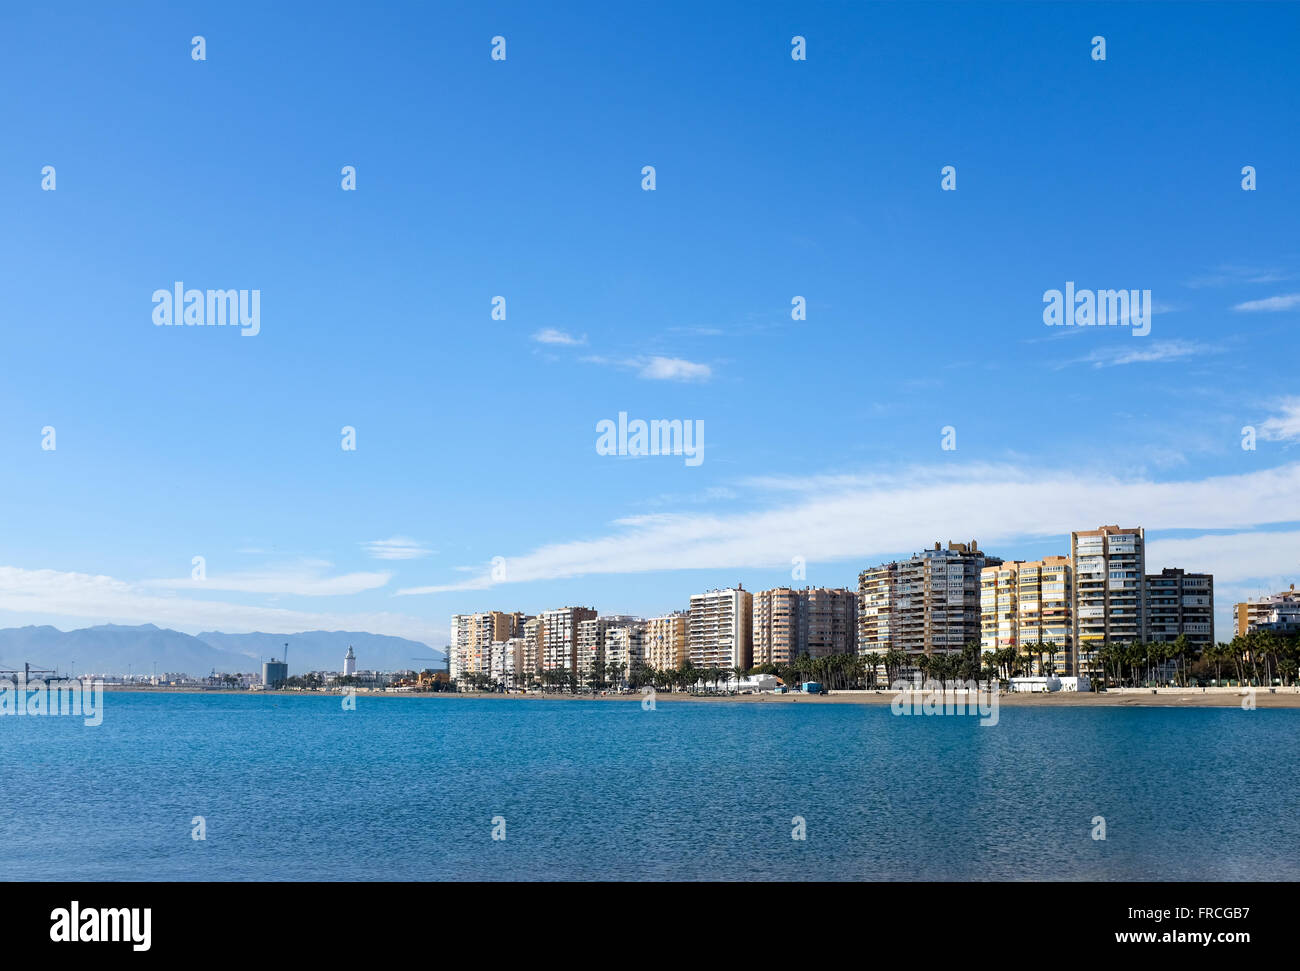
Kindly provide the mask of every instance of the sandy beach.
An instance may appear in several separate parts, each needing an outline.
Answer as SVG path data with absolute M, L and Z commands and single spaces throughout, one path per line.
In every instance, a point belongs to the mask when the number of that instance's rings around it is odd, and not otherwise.
M 998 705 L 1016 707 L 1208 707 L 1241 708 L 1244 696 L 1241 689 L 1189 688 L 1134 689 L 1130 688 L 1101 692 L 999 693 Z M 683 693 L 656 692 L 655 703 L 748 704 L 834 704 L 891 705 L 896 692 L 881 691 L 837 691 L 822 695 L 805 695 L 798 693 L 725 696 L 695 696 Z M 574 702 L 585 701 L 640 703 L 645 696 L 638 693 L 625 695 L 511 694 L 468 692 L 459 693 L 441 692 L 428 693 L 375 691 L 358 689 L 357 694 L 368 699 L 423 699 L 452 703 L 465 700 Z M 314 695 L 339 696 L 338 692 L 207 690 L 188 688 L 106 685 L 105 692 L 129 691 L 143 693 L 265 695 Z M 1300 708 L 1300 688 L 1254 688 L 1254 707 L 1259 708 Z M 918 705 L 926 696 L 927 692 L 917 692 Z
M 1002 706 L 1027 707 L 1212 707 L 1240 708 L 1244 697 L 1239 690 L 1203 692 L 1199 689 L 1144 689 L 1129 689 L 1125 691 L 1030 693 L 1000 692 L 997 701 Z M 765 704 L 836 704 L 891 705 L 897 693 L 890 691 L 846 691 L 833 692 L 823 696 L 793 693 L 728 696 L 693 696 L 681 693 L 656 693 L 656 703 L 675 702 Z M 1273 694 L 1266 689 L 1255 689 L 1254 703 L 1256 708 L 1300 708 L 1300 692 L 1293 688 L 1277 688 Z M 643 697 L 639 695 L 597 696 L 547 695 L 546 700 L 564 701 L 583 700 L 639 702 Z M 499 699 L 542 699 L 542 695 L 465 694 L 430 695 L 451 700 L 470 698 Z M 918 704 L 929 693 L 916 692 Z

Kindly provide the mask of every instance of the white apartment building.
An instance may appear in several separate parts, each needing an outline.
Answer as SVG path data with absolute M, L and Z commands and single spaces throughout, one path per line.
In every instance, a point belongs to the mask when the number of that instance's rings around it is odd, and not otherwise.
M 542 624 L 540 618 L 532 617 L 525 621 L 522 627 L 522 635 L 524 642 L 521 676 L 525 687 L 532 677 L 540 673 L 542 660 L 541 637 Z
M 606 630 L 605 649 L 606 677 L 611 683 L 619 687 L 627 685 L 630 673 L 636 668 L 646 665 L 646 623 L 639 619 L 635 619 L 630 622 L 611 626 Z
M 541 670 L 578 672 L 578 628 L 582 621 L 595 619 L 597 615 L 596 609 L 585 607 L 566 607 L 543 612 L 539 617 L 537 649 L 541 659 Z
M 627 615 L 606 615 L 580 620 L 577 629 L 577 670 L 580 684 L 585 687 L 591 687 L 599 671 L 602 680 L 608 681 L 608 665 L 606 657 L 606 638 L 610 629 L 635 623 L 638 619 Z
M 524 656 L 525 638 L 515 637 L 504 641 L 494 641 L 489 645 L 490 663 L 490 676 L 495 683 L 511 688 L 523 686 L 521 676 L 524 670 Z
M 726 668 L 741 666 L 747 669 L 752 666 L 752 625 L 753 595 L 738 584 L 735 588 L 717 589 L 691 596 L 687 624 L 687 657 L 695 667 L 715 667 Z

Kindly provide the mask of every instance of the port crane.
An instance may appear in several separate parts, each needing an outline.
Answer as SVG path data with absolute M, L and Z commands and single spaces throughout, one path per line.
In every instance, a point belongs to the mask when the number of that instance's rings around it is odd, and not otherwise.
M 21 673 L 25 682 L 31 683 L 33 673 L 37 676 L 38 681 L 65 681 L 70 680 L 70 676 L 59 676 L 56 669 L 33 668 L 30 662 L 25 662 L 23 669 L 0 669 L 0 677 L 9 680 L 17 680 L 16 676 Z

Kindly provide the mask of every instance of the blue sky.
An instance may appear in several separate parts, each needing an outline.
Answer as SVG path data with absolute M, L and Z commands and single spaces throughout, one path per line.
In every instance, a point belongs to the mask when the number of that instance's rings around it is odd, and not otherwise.
M 1009 559 L 1068 552 L 1068 531 L 1110 523 L 1148 527 L 1150 571 L 1173 565 L 1216 573 L 1220 639 L 1232 600 L 1299 580 L 1300 410 L 1291 337 L 1300 316 L 1300 151 L 1296 5 L 672 4 L 314 5 L 70 5 L 4 14 L 0 257 L 6 304 L 0 336 L 0 625 L 155 622 L 187 631 L 362 628 L 443 643 L 451 613 L 488 608 L 535 611 L 572 603 L 647 615 L 683 607 L 691 592 L 741 581 L 752 590 L 789 581 L 792 557 L 807 561 L 807 583 L 850 586 L 863 566 L 940 541 L 971 539 Z M 188 287 L 261 290 L 261 331 L 153 326 L 151 294 L 180 280 Z M 1044 327 L 1043 292 L 1065 286 L 1151 290 L 1152 329 Z M 628 416 L 704 422 L 704 462 L 596 454 L 596 422 Z M 957 167 L 957 191 L 940 191 L 942 166 Z M 357 167 L 357 191 L 339 188 L 343 165 Z M 807 61 L 790 59 L 792 36 L 807 37 Z M 207 581 L 191 581 L 192 556 L 206 557 Z M 191 60 L 191 36 L 205 36 L 207 60 Z M 1256 167 L 1258 190 L 1242 191 L 1242 166 Z M 642 166 L 656 166 L 656 191 L 641 190 Z M 506 37 L 506 61 L 490 59 L 492 36 Z M 1242 426 L 1258 428 L 1258 448 L 1242 450 Z M 807 320 L 790 319 L 793 296 L 807 298 Z M 57 190 L 41 191 L 44 165 L 56 166 Z M 1106 61 L 1090 58 L 1092 36 L 1106 37 Z M 342 426 L 357 429 L 356 451 L 340 448 Z M 495 295 L 507 297 L 507 320 L 490 319 Z M 939 448 L 944 425 L 956 427 L 956 450 Z M 41 449 L 43 427 L 56 428 L 56 450 Z

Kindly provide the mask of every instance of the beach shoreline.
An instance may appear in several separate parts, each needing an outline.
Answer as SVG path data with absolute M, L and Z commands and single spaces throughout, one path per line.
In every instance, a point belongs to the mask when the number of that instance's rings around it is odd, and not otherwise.
M 1246 696 L 1241 689 L 1129 689 L 1094 692 L 998 692 L 999 706 L 1048 708 L 1107 707 L 1144 707 L 1241 708 Z M 665 692 L 654 693 L 655 703 L 748 704 L 853 704 L 888 707 L 898 694 L 892 690 L 833 691 L 825 695 L 805 695 L 800 693 L 704 696 Z M 467 700 L 571 702 L 575 701 L 624 702 L 638 703 L 650 696 L 639 693 L 615 695 L 527 694 L 508 694 L 485 692 L 397 692 L 357 689 L 357 696 L 368 698 L 441 700 L 451 702 Z M 279 690 L 261 691 L 154 686 L 105 685 L 104 692 L 128 692 L 151 694 L 306 696 L 342 697 L 341 692 Z M 1295 687 L 1255 688 L 1253 703 L 1256 708 L 1300 708 L 1300 689 Z M 924 690 L 913 692 L 918 705 L 931 693 Z M 964 692 L 947 692 L 948 698 L 964 698 Z

